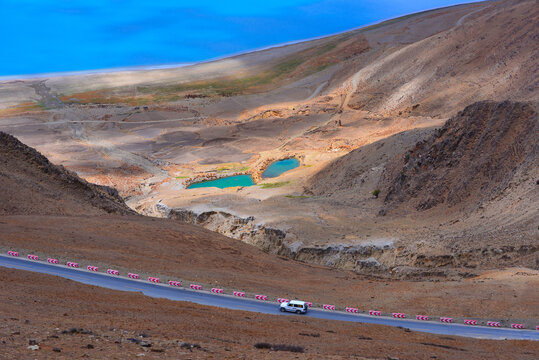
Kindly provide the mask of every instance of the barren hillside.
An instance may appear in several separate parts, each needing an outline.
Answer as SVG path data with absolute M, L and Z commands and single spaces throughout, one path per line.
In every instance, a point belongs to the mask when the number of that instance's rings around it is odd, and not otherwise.
M 454 114 L 456 110 L 480 100 L 536 100 L 539 83 L 538 52 L 537 43 L 539 36 L 539 8 L 536 1 L 515 1 L 486 2 L 484 8 L 478 8 L 459 20 L 456 26 L 413 43 L 395 48 L 369 64 L 365 64 L 354 76 L 356 87 L 348 105 L 354 108 L 364 109 L 389 116 L 398 116 L 407 112 L 437 117 L 443 117 Z M 377 34 L 373 41 L 384 34 Z M 408 26 L 414 27 L 413 19 Z
M 536 1 L 501 0 L 459 5 L 405 16 L 337 35 L 182 68 L 33 79 L 0 83 L 0 128 L 90 182 L 116 188 L 131 208 L 143 214 L 191 222 L 273 253 L 307 262 L 351 270 L 395 275 L 403 267 L 412 268 L 419 276 L 465 274 L 469 271 L 519 265 L 537 267 L 537 195 L 533 178 L 534 136 L 533 117 L 522 123 L 527 110 L 477 110 L 477 117 L 490 116 L 494 124 L 474 117 L 473 130 L 486 135 L 505 134 L 498 153 L 496 140 L 475 137 L 463 122 L 448 130 L 476 147 L 463 148 L 464 158 L 449 155 L 450 146 L 458 146 L 447 139 L 446 158 L 434 157 L 428 172 L 404 168 L 403 153 L 427 139 L 453 115 L 478 101 L 537 103 L 537 43 L 539 14 Z M 186 189 L 187 185 L 205 178 L 229 176 L 237 172 L 255 176 L 257 184 L 251 187 Z M 273 179 L 257 179 L 271 161 L 295 156 L 302 165 Z M 425 190 L 416 190 L 426 181 Z M 396 179 L 401 172 L 407 179 Z
M 404 154 L 400 154 L 386 167 L 381 187 L 387 189 L 385 198 L 386 208 L 389 211 L 400 203 L 418 210 L 424 210 L 443 205 L 447 207 L 459 206 L 477 208 L 502 195 L 503 191 L 515 191 L 525 183 L 535 183 L 539 166 L 538 150 L 539 120 L 535 105 L 526 103 L 516 103 L 507 101 L 502 103 L 492 102 L 480 102 L 469 106 L 452 118 L 432 136 L 418 143 Z M 524 197 L 537 200 L 538 192 L 533 188 Z
M 116 190 L 112 188 L 89 183 L 63 167 L 52 164 L 48 159 L 34 149 L 23 144 L 13 136 L 0 132 L 0 215 L 27 215 L 31 214 L 48 215 L 94 215 L 110 213 L 121 214 L 133 214 L 134 212 L 128 208 Z

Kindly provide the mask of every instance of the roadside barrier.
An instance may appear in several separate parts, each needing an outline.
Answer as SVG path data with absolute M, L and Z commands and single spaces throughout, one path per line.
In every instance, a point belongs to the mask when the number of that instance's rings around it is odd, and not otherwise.
M 536 326 L 536 330 L 538 330 L 539 332 L 539 326 Z
M 501 327 L 501 323 L 496 321 L 487 321 L 486 325 L 490 327 Z M 479 321 L 477 320 L 466 319 L 462 322 L 467 325 L 478 325 Z M 382 316 L 382 312 L 375 310 L 369 310 L 367 314 L 374 316 Z M 518 329 L 524 329 L 524 324 L 512 323 L 509 328 Z M 336 305 L 323 304 L 322 308 L 326 310 L 336 310 Z M 359 313 L 359 308 L 347 307 L 346 306 L 345 311 L 351 313 Z M 447 317 L 439 317 L 440 321 L 446 323 L 453 323 L 453 318 Z M 406 318 L 405 313 L 392 313 L 392 318 Z M 225 290 L 218 288 L 211 288 L 211 293 L 223 294 Z M 27 258 L 35 261 L 39 261 L 39 256 L 28 253 Z M 426 315 L 416 315 L 416 319 L 427 321 L 431 319 Z M 78 268 L 79 264 L 75 262 L 71 262 L 67 261 L 66 266 L 74 268 Z M 244 297 L 246 296 L 245 292 L 237 291 L 233 291 L 233 295 L 239 297 Z M 264 295 L 254 295 L 254 298 L 258 300 L 268 300 L 268 296 Z M 168 281 L 169 285 L 181 287 L 181 281 Z M 59 264 L 59 259 L 47 258 L 47 262 L 53 264 Z M 113 275 L 119 275 L 119 270 L 107 269 L 107 273 Z M 148 277 L 148 281 L 155 283 L 159 283 L 161 279 L 154 277 Z M 190 284 L 190 288 L 196 290 L 202 290 L 202 285 Z M 17 257 L 20 255 L 17 251 L 7 251 L 7 255 Z M 87 270 L 96 272 L 99 270 L 97 266 L 88 265 Z M 133 279 L 138 279 L 140 278 L 138 274 L 128 273 L 127 276 Z M 290 299 L 283 298 L 279 298 L 276 300 L 280 303 L 288 302 Z M 312 307 L 312 302 L 304 302 L 308 307 Z M 539 325 L 537 325 L 535 330 L 539 331 Z

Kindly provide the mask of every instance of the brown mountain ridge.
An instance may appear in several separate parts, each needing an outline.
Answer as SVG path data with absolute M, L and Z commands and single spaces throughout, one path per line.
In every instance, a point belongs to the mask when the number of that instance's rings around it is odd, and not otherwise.
M 0 131 L 0 215 L 32 214 L 37 215 L 92 215 L 112 213 L 117 214 L 135 214 L 126 205 L 115 189 L 107 186 L 102 186 L 90 183 L 60 165 L 54 165 L 49 160 L 36 150 L 27 146 L 11 135 Z

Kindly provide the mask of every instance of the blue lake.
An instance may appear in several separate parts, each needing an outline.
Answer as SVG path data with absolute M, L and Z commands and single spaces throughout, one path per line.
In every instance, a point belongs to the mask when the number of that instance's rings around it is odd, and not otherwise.
M 195 1 L 163 0 L 157 1 L 135 0 L 126 1 L 94 0 L 0 0 L 2 15 L 0 23 L 0 33 L 5 34 L 2 39 L 2 55 L 0 59 L 0 76 L 28 74 L 188 63 L 206 60 L 273 45 L 330 34 L 417 11 L 464 2 L 460 0 L 419 0 L 413 1 L 391 0 L 347 0 L 331 1 L 309 0 L 279 0 L 256 2 L 242 0 L 224 1 L 209 0 Z
M 271 178 L 276 177 L 280 175 L 285 172 L 295 168 L 299 166 L 300 164 L 299 160 L 293 158 L 277 161 L 271 164 L 262 174 L 262 178 Z
M 234 176 L 226 177 L 214 180 L 201 182 L 192 184 L 187 187 L 189 189 L 209 187 L 216 187 L 221 189 L 231 187 L 235 187 L 242 186 L 240 187 L 256 185 L 250 175 L 238 175 Z

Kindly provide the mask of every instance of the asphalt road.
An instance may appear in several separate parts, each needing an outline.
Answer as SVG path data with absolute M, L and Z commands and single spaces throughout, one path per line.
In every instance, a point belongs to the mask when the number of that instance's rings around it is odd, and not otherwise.
M 214 294 L 204 291 L 197 291 L 183 288 L 171 287 L 167 284 L 158 284 L 150 283 L 145 280 L 136 280 L 121 276 L 115 276 L 97 272 L 91 272 L 84 269 L 76 269 L 61 265 L 54 265 L 44 262 L 0 255 L 0 266 L 36 272 L 58 276 L 86 284 L 94 285 L 115 290 L 141 292 L 148 296 L 158 298 L 165 298 L 178 301 L 187 301 L 203 305 L 283 316 L 304 316 L 322 319 L 368 323 L 409 328 L 409 330 L 438 334 L 487 339 L 508 339 L 539 340 L 539 331 L 533 330 L 521 330 L 505 328 L 496 328 L 481 326 L 472 326 L 460 324 L 452 324 L 406 319 L 397 319 L 386 317 L 377 317 L 360 314 L 353 314 L 337 311 L 328 311 L 316 309 L 310 309 L 306 315 L 300 315 L 279 312 L 277 303 L 237 297 L 230 295 Z

